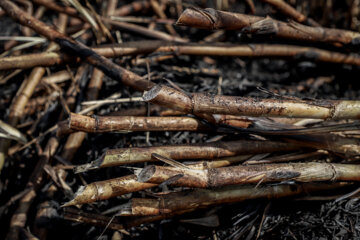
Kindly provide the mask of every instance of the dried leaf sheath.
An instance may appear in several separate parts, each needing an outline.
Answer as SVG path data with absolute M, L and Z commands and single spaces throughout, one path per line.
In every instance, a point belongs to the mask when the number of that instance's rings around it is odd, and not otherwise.
M 162 156 L 176 160 L 189 159 L 214 159 L 224 157 L 229 157 L 238 155 L 258 153 L 264 153 L 278 151 L 289 151 L 301 148 L 298 144 L 293 144 L 271 141 L 254 141 L 240 140 L 242 141 L 219 142 L 185 145 L 175 145 L 151 147 L 142 147 L 127 148 L 108 150 L 104 156 L 101 159 L 82 165 L 76 167 L 74 172 L 83 172 L 91 169 L 143 162 L 157 160 L 151 157 L 151 154 L 156 153 Z
M 265 18 L 261 17 L 229 12 L 215 10 L 210 8 L 202 9 L 188 8 L 182 13 L 177 22 L 178 25 L 182 25 L 199 28 L 208 29 L 242 30 L 247 33 L 262 34 L 270 34 L 280 38 L 311 42 L 322 42 L 342 45 L 359 45 L 360 33 L 345 30 L 306 26 L 295 22 L 291 22 L 287 23 L 269 18 Z
M 238 202 L 251 199 L 266 198 L 271 199 L 291 196 L 328 189 L 339 187 L 341 185 L 335 183 L 331 184 L 313 184 L 291 185 L 262 186 L 256 188 L 253 186 L 231 186 L 214 189 L 202 189 L 190 190 L 159 195 L 155 198 L 135 198 L 131 199 L 129 208 L 120 211 L 119 215 L 126 216 L 146 216 L 166 214 L 170 214 L 179 211 L 189 209 L 193 211 L 197 209 L 220 204 Z
M 247 184 L 252 184 L 272 182 L 278 182 L 292 180 L 299 182 L 332 181 L 360 181 L 360 165 L 351 165 L 341 164 L 319 163 L 312 162 L 310 163 L 269 164 L 265 165 L 259 165 L 239 166 L 200 170 L 184 169 L 177 169 L 168 167 L 154 166 L 154 165 L 146 167 L 139 173 L 138 180 L 142 182 L 157 183 L 162 183 L 170 178 L 180 174 L 184 176 L 171 183 L 176 186 L 204 188 L 226 186 L 226 185 Z
M 160 105 L 180 111 L 197 115 L 202 114 L 222 114 L 261 117 L 290 117 L 299 118 L 332 119 L 360 119 L 360 101 L 340 100 L 294 100 L 272 99 L 264 99 L 241 97 L 216 95 L 212 95 L 200 93 L 195 93 L 188 95 L 175 89 L 161 85 L 157 85 L 143 95 L 144 100 L 148 102 Z

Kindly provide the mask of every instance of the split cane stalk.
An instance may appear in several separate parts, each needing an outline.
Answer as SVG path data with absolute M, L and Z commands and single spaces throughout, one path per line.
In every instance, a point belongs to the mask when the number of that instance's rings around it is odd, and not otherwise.
M 309 184 L 264 186 L 255 188 L 254 186 L 231 186 L 214 189 L 198 189 L 164 194 L 160 194 L 155 198 L 134 198 L 130 200 L 129 204 L 125 204 L 118 215 L 123 216 L 150 216 L 174 213 L 180 211 L 189 210 L 193 211 L 198 209 L 221 204 L 238 202 L 253 199 L 265 198 L 269 199 L 286 197 L 335 188 L 341 186 L 341 184 L 321 184 L 307 183 Z
M 182 44 L 164 41 L 144 41 L 130 42 L 109 46 L 111 47 L 101 46 L 91 48 L 94 52 L 105 57 L 112 58 L 121 56 L 141 54 L 152 53 L 172 53 L 178 55 L 212 56 L 253 57 L 288 58 L 296 60 L 303 60 L 305 59 L 313 61 L 335 63 L 339 64 L 360 65 L 360 58 L 356 55 L 346 54 L 310 47 L 306 47 L 291 45 L 267 44 L 248 44 L 244 45 L 224 44 L 198 44 L 194 43 Z M 18 56 L 13 56 L 5 57 L 0 59 L 0 70 L 19 68 L 30 68 L 36 66 L 52 66 L 66 63 L 79 62 L 80 58 L 73 57 L 67 54 L 52 52 L 45 52 Z
M 209 125 L 206 124 L 195 118 L 189 117 L 155 117 L 133 116 L 95 116 L 97 115 L 88 116 L 72 113 L 71 113 L 67 124 L 62 122 L 58 124 L 58 131 L 57 133 L 59 136 L 68 134 L 74 131 L 81 131 L 91 133 L 114 132 L 152 131 L 214 131 L 215 129 Z M 252 121 L 242 117 L 225 115 L 214 115 L 214 124 L 224 125 L 228 125 L 240 128 L 246 128 L 252 124 Z
M 64 204 L 63 207 L 68 206 L 87 203 L 90 203 L 104 200 L 129 193 L 135 192 L 158 186 L 158 184 L 155 184 L 139 182 L 136 175 L 129 175 L 127 176 L 101 181 L 91 183 L 85 186 L 81 186 L 75 195 L 74 199 Z M 210 161 L 192 162 L 186 165 L 192 169 L 203 169 L 224 167 L 234 163 L 243 161 L 251 157 L 251 155 L 242 155 L 228 158 L 222 158 L 215 161 Z
M 157 166 L 151 165 L 144 168 L 138 175 L 138 180 L 142 182 L 155 183 L 159 184 L 177 175 L 184 176 L 171 183 L 176 186 L 204 188 L 225 186 L 227 185 L 246 184 L 254 184 L 272 182 L 278 182 L 291 180 L 299 182 L 330 181 L 360 181 L 360 165 L 321 163 L 310 162 L 312 163 L 299 163 L 277 164 L 258 165 L 238 166 L 202 170 L 184 169 Z
M 194 27 L 198 28 L 211 29 L 241 30 L 246 33 L 261 34 L 266 34 L 275 36 L 279 38 L 310 42 L 317 42 L 330 43 L 339 46 L 358 46 L 360 38 L 360 33 L 350 31 L 346 30 L 317 27 L 310 27 L 294 22 L 290 22 L 288 23 L 272 19 L 268 17 L 266 18 L 262 17 L 215 10 L 210 8 L 205 9 L 187 8 L 178 19 L 177 25 Z
M 299 149 L 299 145 L 281 142 L 269 141 L 259 141 L 239 140 L 241 141 L 219 142 L 185 145 L 171 145 L 167 146 L 127 148 L 108 150 L 102 158 L 86 164 L 75 167 L 75 172 L 83 172 L 92 169 L 129 164 L 151 161 L 157 161 L 152 156 L 153 153 L 176 160 L 189 159 L 214 159 L 224 157 L 229 157 L 246 154 L 265 153 L 277 151 L 290 151 Z
M 166 33 L 160 31 L 154 30 L 149 30 L 149 29 L 136 24 L 121 22 L 105 18 L 103 18 L 103 21 L 113 26 L 124 30 L 133 32 L 147 36 L 153 38 L 170 41 L 181 42 L 188 42 L 188 40 L 180 37 L 178 37 L 175 35 L 170 35 Z
M 157 85 L 143 95 L 145 101 L 188 113 L 197 115 L 204 114 L 222 114 L 261 117 L 284 117 L 303 118 L 326 119 L 358 119 L 360 115 L 360 101 L 340 100 L 299 100 L 267 99 L 240 97 L 230 96 L 212 95 L 199 93 L 187 94 L 166 86 L 161 85 Z

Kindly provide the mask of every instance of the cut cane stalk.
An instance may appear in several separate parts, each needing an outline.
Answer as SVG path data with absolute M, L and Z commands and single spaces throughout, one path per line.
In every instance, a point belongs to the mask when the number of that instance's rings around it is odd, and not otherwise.
M 127 176 L 101 181 L 91 183 L 85 186 L 81 186 L 75 195 L 74 199 L 64 204 L 63 207 L 80 204 L 90 203 L 104 200 L 129 193 L 135 192 L 158 186 L 158 184 L 144 183 L 138 181 L 136 174 Z M 217 168 L 227 166 L 234 163 L 243 161 L 251 157 L 251 155 L 242 155 L 229 158 L 224 158 L 214 161 L 208 161 L 194 162 L 188 163 L 185 165 L 192 169 L 200 169 Z
M 177 175 L 183 175 L 177 180 L 170 183 L 175 186 L 203 188 L 242 184 L 255 184 L 271 182 L 293 181 L 300 182 L 331 181 L 359 181 L 360 177 L 359 173 L 360 169 L 359 165 L 323 163 L 296 163 L 280 164 L 252 165 L 228 167 L 202 170 L 182 169 L 168 167 L 164 167 L 152 165 L 146 167 L 139 173 L 138 178 L 139 182 L 155 183 L 160 184 Z
M 214 189 L 198 189 L 164 194 L 160 194 L 155 198 L 135 198 L 131 199 L 129 204 L 125 205 L 123 209 L 118 214 L 118 216 L 153 216 L 165 214 L 171 214 L 180 211 L 189 210 L 193 211 L 199 209 L 221 204 L 238 202 L 253 199 L 265 198 L 269 199 L 287 197 L 302 194 L 307 191 L 312 192 L 336 188 L 343 185 L 339 183 L 327 184 L 321 184 L 307 183 L 309 184 L 296 185 L 282 185 L 254 187 L 255 186 L 231 186 Z
M 74 170 L 77 173 L 99 168 L 115 166 L 152 161 L 156 161 L 152 156 L 153 153 L 176 160 L 189 159 L 214 159 L 224 157 L 230 157 L 239 155 L 250 154 L 265 153 L 277 151 L 286 151 L 297 150 L 301 147 L 297 144 L 293 144 L 281 142 L 269 141 L 256 141 L 240 140 L 242 141 L 219 142 L 185 145 L 176 145 L 152 147 L 136 148 L 127 148 L 108 150 L 102 158 L 86 164 L 75 167 Z
M 347 54 L 310 47 L 305 47 L 292 45 L 266 44 L 248 44 L 244 45 L 224 44 L 182 44 L 163 41 L 138 41 L 136 42 L 131 42 L 110 46 L 112 47 L 100 46 L 91 49 L 96 53 L 105 57 L 111 58 L 129 55 L 144 54 L 154 52 L 167 54 L 172 53 L 178 55 L 222 56 L 255 57 L 284 58 L 288 58 L 296 60 L 308 60 L 313 61 L 334 63 L 339 64 L 360 65 L 360 59 L 357 55 Z M 37 66 L 52 66 L 67 63 L 79 62 L 80 58 L 73 57 L 67 54 L 52 52 L 45 52 L 16 56 L 5 57 L 0 59 L 0 70 L 20 68 L 29 68 Z
M 289 4 L 282 0 L 261 0 L 261 1 L 270 5 L 284 15 L 300 23 L 306 24 L 315 27 L 320 27 L 320 25 L 313 20 L 308 18 L 304 15 L 298 11 Z
M 186 94 L 173 88 L 161 85 L 157 85 L 143 95 L 145 101 L 188 113 L 196 115 L 205 114 L 221 114 L 245 116 L 264 117 L 279 117 L 302 118 L 327 119 L 359 119 L 360 115 L 360 101 L 340 100 L 304 100 L 270 99 L 263 99 L 243 97 L 215 95 L 204 94 L 200 93 Z
M 215 10 L 210 8 L 205 9 L 189 8 L 182 13 L 177 22 L 177 25 L 195 27 L 197 28 L 210 29 L 242 30 L 246 33 L 261 34 L 266 34 L 275 36 L 279 38 L 310 42 L 317 42 L 330 43 L 339 46 L 357 46 L 360 41 L 360 33 L 350 31 L 346 30 L 317 27 L 310 27 L 294 22 L 290 22 L 288 23 L 268 18 L 242 14 Z

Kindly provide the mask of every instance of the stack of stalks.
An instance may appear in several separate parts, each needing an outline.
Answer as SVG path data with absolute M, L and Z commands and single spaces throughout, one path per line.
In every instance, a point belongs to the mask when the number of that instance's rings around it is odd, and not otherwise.
M 293 97 L 255 98 L 240 96 L 213 95 L 205 92 L 187 92 L 174 83 L 150 81 L 149 63 L 173 59 L 182 55 L 254 58 L 276 58 L 360 66 L 360 56 L 351 52 L 359 48 L 360 33 L 348 30 L 322 27 L 282 1 L 264 1 L 292 20 L 286 22 L 266 17 L 191 7 L 184 10 L 179 17 L 175 27 L 172 20 L 167 18 L 166 5 L 159 1 L 137 1 L 118 8 L 118 1 L 108 0 L 101 11 L 74 1 L 65 1 L 69 5 L 62 5 L 56 1 L 30 0 L 39 11 L 38 15 L 26 12 L 12 1 L 0 0 L 0 6 L 7 16 L 20 24 L 28 35 L 37 34 L 50 43 L 46 51 L 25 54 L 22 50 L 13 50 L 0 59 L 0 71 L 12 71 L 14 76 L 30 69 L 30 74 L 23 82 L 9 108 L 5 138 L 0 141 L 0 170 L 11 171 L 8 156 L 36 146 L 39 157 L 34 171 L 27 182 L 24 190 L 14 196 L 5 206 L 13 205 L 18 199 L 18 210 L 13 214 L 7 238 L 16 239 L 23 233 L 30 234 L 26 229 L 26 215 L 46 181 L 45 172 L 54 182 L 46 190 L 47 198 L 54 198 L 57 191 L 63 193 L 62 217 L 66 220 L 87 223 L 125 232 L 131 227 L 215 206 L 260 198 L 269 199 L 319 193 L 325 190 L 341 188 L 360 181 L 360 166 L 356 163 L 360 155 L 360 140 L 356 137 L 360 126 L 360 100 L 301 99 Z M 102 156 L 82 164 L 73 161 L 87 134 L 106 134 L 111 138 L 111 133 L 146 132 L 148 144 L 150 132 L 186 132 L 221 136 L 218 140 L 206 139 L 203 143 L 166 145 L 152 142 L 155 146 L 114 148 L 110 144 Z M 245 44 L 222 42 L 190 42 L 191 37 L 177 34 L 190 28 L 214 30 L 223 35 L 225 29 L 255 36 L 261 35 L 263 43 Z M 25 140 L 16 127 L 35 112 L 33 107 L 45 112 L 57 101 L 63 110 L 57 121 L 38 137 L 34 135 L 42 116 L 30 123 L 31 127 L 27 134 L 35 138 L 22 146 L 10 140 Z M 76 178 L 121 165 L 133 174 L 113 176 L 109 179 L 88 183 L 77 190 L 68 186 L 67 176 L 74 171 Z M 97 100 L 107 77 L 141 93 L 143 97 Z M 148 193 L 146 197 L 134 197 L 101 215 L 81 210 L 86 203 L 96 209 L 94 203 L 140 191 Z M 147 109 L 128 109 L 115 116 L 94 114 L 103 104 L 128 102 L 146 102 Z M 146 56 L 133 62 L 139 68 L 146 68 L 148 73 L 143 78 L 112 58 Z M 120 37 L 119 30 L 157 39 L 117 43 L 114 36 Z M 42 21 L 40 9 L 57 13 L 59 17 L 54 27 Z M 46 238 L 46 230 L 35 226 L 32 232 L 40 238 Z M 153 11 L 157 18 L 124 16 Z M 157 24 L 163 24 L 165 32 L 150 28 Z M 93 37 L 98 46 L 82 44 Z M 49 215 L 40 207 L 36 218 Z M 174 8 L 179 12 L 183 6 L 176 1 Z M 75 31 L 82 41 L 75 40 L 71 36 Z M 45 77 L 53 68 L 61 70 Z M 84 87 L 89 75 L 86 93 L 80 92 Z M 80 97 L 86 100 L 81 108 L 79 102 Z M 136 24 L 139 22 L 149 24 L 149 28 Z M 50 202 L 44 201 L 37 206 L 47 206 Z M 40 92 L 48 92 L 48 97 L 41 97 Z M 146 58 L 147 54 L 154 54 L 157 58 Z M 75 75 L 69 66 L 77 66 Z M 282 43 L 268 44 L 268 40 Z M 61 149 L 57 147 L 67 138 Z

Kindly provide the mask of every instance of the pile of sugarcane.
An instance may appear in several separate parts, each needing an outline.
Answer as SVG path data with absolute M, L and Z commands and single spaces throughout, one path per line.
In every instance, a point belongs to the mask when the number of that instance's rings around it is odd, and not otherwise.
M 33 45 L 50 41 L 46 51 L 24 54 L 12 55 L 10 51 L 0 59 L 0 70 L 5 71 L 15 69 L 9 79 L 27 69 L 31 70 L 29 75 L 23 82 L 10 106 L 6 122 L 1 122 L 0 169 L 4 167 L 12 148 L 18 153 L 36 144 L 39 154 L 36 165 L 24 190 L 12 198 L 5 206 L 9 206 L 17 202 L 19 211 L 15 212 L 11 220 L 7 239 L 16 239 L 26 228 L 26 214 L 48 175 L 54 183 L 47 190 L 50 195 L 53 189 L 59 189 L 69 201 L 62 203 L 63 219 L 91 224 L 125 232 L 131 227 L 168 218 L 217 205 L 259 198 L 275 198 L 316 194 L 324 190 L 342 188 L 360 181 L 360 166 L 356 163 L 360 155 L 359 124 L 360 112 L 360 101 L 354 100 L 304 99 L 273 94 L 272 98 L 215 95 L 203 92 L 187 92 L 171 81 L 156 84 L 150 73 L 145 76 L 140 76 L 112 58 L 159 53 L 155 58 L 135 59 L 135 66 L 149 69 L 149 62 L 160 62 L 180 55 L 273 58 L 300 60 L 360 66 L 360 56 L 353 53 L 359 48 L 360 32 L 322 27 L 283 1 L 263 0 L 291 20 L 282 21 L 271 18 L 216 10 L 211 8 L 204 9 L 189 7 L 182 12 L 176 23 L 166 17 L 163 6 L 157 0 L 139 1 L 117 8 L 118 0 L 109 0 L 105 2 L 106 10 L 101 14 L 89 4 L 85 6 L 81 2 L 66 0 L 67 5 L 53 1 L 31 0 L 39 9 L 57 12 L 59 16 L 54 27 L 41 20 L 41 11 L 31 14 L 10 0 L 0 0 L 0 6 L 4 14 L 21 24 L 25 36 L 31 37 L 35 33 L 40 36 Z M 179 132 L 188 131 L 231 136 L 232 141 L 218 140 L 195 144 L 171 145 L 160 145 L 145 147 L 110 148 L 99 158 L 75 166 L 70 163 L 88 134 L 165 131 Z M 31 97 L 40 83 L 53 90 L 52 101 L 59 102 L 63 109 L 58 121 L 39 137 L 29 140 L 16 127 L 27 114 L 32 114 L 33 105 L 45 105 L 49 98 Z M 132 174 L 89 183 L 81 187 L 75 192 L 66 181 L 67 171 L 73 171 L 78 175 L 120 165 L 134 170 Z M 94 115 L 94 111 L 105 104 L 128 102 L 143 102 L 156 106 L 160 116 L 145 116 L 129 111 L 121 116 Z M 143 94 L 142 97 L 121 98 L 112 96 L 104 100 L 97 100 L 105 76 Z M 126 203 L 99 214 L 81 210 L 81 206 L 140 191 L 148 192 L 147 196 L 131 199 Z M 236 31 L 263 39 L 295 43 L 299 45 L 258 43 L 250 44 L 216 43 L 218 35 L 224 34 L 226 30 Z M 215 30 L 204 42 L 193 42 L 177 33 L 179 27 Z M 89 64 L 93 67 L 83 107 L 75 109 L 79 85 Z M 112 33 L 117 29 L 126 32 L 133 32 L 156 40 L 116 43 Z M 145 9 L 152 9 L 158 18 L 134 17 L 123 17 Z M 136 22 L 162 24 L 168 33 L 140 26 Z M 98 46 L 91 47 L 75 39 L 81 36 L 85 39 L 94 35 Z M 67 66 L 67 69 L 45 76 L 49 67 Z M 190 69 L 208 74 L 218 74 L 213 69 Z M 67 137 L 60 156 L 56 156 L 61 140 Z M 61 90 L 62 83 L 70 79 L 72 82 L 66 91 Z M 69 64 L 78 66 L 76 75 L 69 71 Z M 45 144 L 43 150 L 39 139 L 46 139 Z M 93 29 L 93 34 L 86 35 L 86 29 Z M 331 161 L 330 156 L 337 156 L 337 162 Z M 182 10 L 182 5 L 177 2 L 176 7 Z M 252 0 L 247 2 L 253 11 Z M 73 35 L 67 28 L 70 22 Z M 37 215 L 47 214 L 39 210 Z M 14 140 L 22 144 L 11 144 Z M 113 42 L 111 46 L 102 43 Z M 17 45 L 17 52 L 23 49 Z

